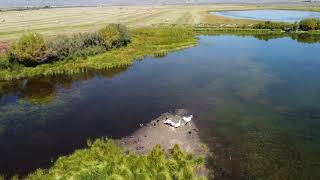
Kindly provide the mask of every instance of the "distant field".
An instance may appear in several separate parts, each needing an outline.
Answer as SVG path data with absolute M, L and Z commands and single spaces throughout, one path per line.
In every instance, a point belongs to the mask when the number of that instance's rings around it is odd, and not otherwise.
M 216 24 L 237 24 L 252 23 L 252 21 L 230 19 L 222 17 L 209 15 L 208 11 L 234 10 L 249 9 L 277 8 L 284 9 L 298 9 L 319 10 L 320 6 L 315 6 L 279 5 L 226 5 L 218 4 L 216 5 L 191 5 L 193 6 L 183 5 L 151 6 L 116 6 L 94 7 L 55 8 L 49 9 L 32 10 L 22 11 L 14 11 L 0 12 L 0 40 L 5 40 L 14 39 L 26 31 L 36 31 L 48 34 L 65 33 L 94 30 L 108 23 L 122 23 L 132 27 L 149 26 L 159 24 L 188 24 L 192 25 L 201 23 Z

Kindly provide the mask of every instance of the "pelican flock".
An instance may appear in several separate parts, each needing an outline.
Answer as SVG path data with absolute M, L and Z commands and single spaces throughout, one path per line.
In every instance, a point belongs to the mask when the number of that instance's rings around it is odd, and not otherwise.
M 166 118 L 166 121 L 165 119 L 164 124 L 166 124 L 176 128 L 179 128 L 181 125 L 181 121 L 180 119 L 178 123 L 176 123 L 174 122 L 168 118 Z M 186 124 L 190 122 L 192 120 L 193 116 L 194 115 L 189 115 L 191 116 L 183 117 L 182 118 L 182 119 Z

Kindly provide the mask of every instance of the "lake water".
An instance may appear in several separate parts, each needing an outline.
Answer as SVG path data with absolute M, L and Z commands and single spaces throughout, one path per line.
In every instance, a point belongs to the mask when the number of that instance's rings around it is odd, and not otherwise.
M 218 15 L 230 18 L 244 19 L 255 20 L 272 21 L 293 22 L 299 21 L 303 19 L 310 18 L 320 18 L 320 12 L 303 11 L 283 10 L 243 10 L 239 11 L 229 11 L 213 12 L 210 14 L 217 15 Z
M 132 66 L 111 71 L 88 72 L 70 77 L 66 76 L 58 76 L 47 78 L 37 78 L 12 82 L 1 82 L 0 117 L 0 174 L 25 174 L 39 167 L 47 167 L 60 155 L 65 155 L 85 146 L 87 140 L 105 136 L 117 138 L 128 135 L 138 128 L 140 123 L 145 123 L 165 112 L 181 108 L 185 108 L 195 115 L 195 121 L 200 130 L 201 138 L 215 154 L 208 161 L 208 166 L 215 169 L 217 179 L 255 179 L 259 177 L 263 179 L 320 179 L 320 80 L 319 37 L 298 36 L 293 39 L 289 37 L 280 37 L 276 39 L 266 36 L 248 36 L 218 35 L 216 36 L 199 36 L 199 46 L 170 54 L 162 58 L 146 58 L 142 61 L 137 61 Z

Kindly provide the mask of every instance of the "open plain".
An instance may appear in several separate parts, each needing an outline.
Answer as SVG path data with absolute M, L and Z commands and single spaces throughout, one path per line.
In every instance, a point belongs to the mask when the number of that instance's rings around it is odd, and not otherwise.
M 303 10 L 320 11 L 320 6 L 311 4 L 279 4 L 275 5 L 269 4 L 250 5 L 246 4 L 212 4 L 210 5 L 165 5 L 125 6 L 109 6 L 87 7 L 71 7 L 29 10 L 25 10 L 21 11 L 13 10 L 4 11 L 0 12 L 0 18 L 3 22 L 0 22 L 0 40 L 5 40 L 18 38 L 22 34 L 27 31 L 39 32 L 50 35 L 60 33 L 64 33 L 90 31 L 95 30 L 109 23 L 120 23 L 125 24 L 130 27 L 141 27 L 165 24 L 180 25 L 189 25 L 208 24 L 219 25 L 224 24 L 235 25 L 252 24 L 254 21 L 231 19 L 219 16 L 211 15 L 208 13 L 214 11 L 236 10 L 259 9 L 290 9 Z

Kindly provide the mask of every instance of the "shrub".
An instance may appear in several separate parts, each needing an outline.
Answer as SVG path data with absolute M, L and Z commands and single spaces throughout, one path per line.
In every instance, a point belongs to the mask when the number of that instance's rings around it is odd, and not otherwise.
M 14 44 L 11 48 L 9 52 L 9 57 L 11 62 L 17 62 L 21 64 L 23 64 L 27 66 L 34 66 L 45 62 L 50 58 L 46 56 L 46 52 L 48 49 L 45 42 L 44 38 L 41 34 L 37 33 L 27 33 L 22 36 L 17 43 Z
M 8 59 L 4 54 L 0 54 L 0 69 L 8 69 L 10 67 L 10 63 Z
M 292 30 L 294 28 L 294 24 L 291 24 L 278 22 L 264 21 L 266 22 L 262 22 L 257 24 L 253 26 L 253 28 L 258 29 L 262 29 L 279 30 Z
M 320 19 L 314 18 L 308 18 L 310 19 L 305 19 L 300 21 L 299 25 L 299 29 L 306 31 L 313 30 L 319 30 L 320 28 Z
M 9 52 L 9 58 L 11 63 L 17 63 L 22 64 L 26 66 L 35 66 L 44 63 L 50 63 L 54 61 L 62 60 L 67 59 L 73 59 L 79 57 L 84 57 L 101 53 L 111 49 L 126 45 L 131 41 L 131 37 L 126 27 L 122 25 L 116 24 L 111 24 L 102 29 L 98 32 L 74 34 L 70 36 L 65 35 L 61 35 L 54 38 L 46 42 L 41 34 L 35 33 L 28 33 L 23 35 L 16 44 L 13 45 Z M 0 62 L 2 66 L 7 65 Z
M 99 32 L 102 37 L 104 40 L 107 46 L 111 48 L 115 47 L 119 47 L 125 45 L 127 45 L 131 40 L 131 36 L 127 29 L 124 25 L 118 24 L 111 24 L 101 29 L 100 30 Z
M 75 34 L 71 36 L 62 35 L 48 42 L 48 48 L 50 49 L 49 53 L 51 54 L 47 56 L 55 57 L 56 60 L 72 59 L 78 57 L 83 57 L 93 55 L 104 52 L 107 50 L 104 41 L 98 33 L 83 33 L 79 34 Z

